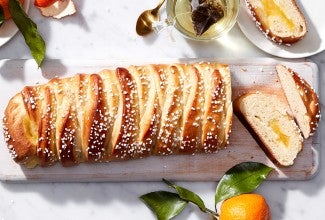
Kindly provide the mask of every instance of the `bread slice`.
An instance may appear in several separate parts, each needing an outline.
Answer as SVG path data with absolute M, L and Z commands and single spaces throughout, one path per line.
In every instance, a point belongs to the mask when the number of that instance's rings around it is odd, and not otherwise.
M 291 116 L 287 112 L 286 107 L 276 96 L 262 93 L 248 93 L 241 96 L 234 101 L 234 111 L 237 116 L 247 128 L 271 160 L 283 166 L 288 166 L 293 164 L 297 154 L 301 151 L 303 139 L 301 135 L 298 127 Z
M 281 84 L 292 112 L 295 119 L 305 139 L 311 136 L 315 131 L 318 125 L 320 118 L 320 107 L 319 100 L 316 93 L 310 85 L 300 76 L 295 72 L 289 68 L 283 65 L 279 64 L 276 68 Z
M 266 37 L 277 43 L 290 45 L 300 40 L 306 35 L 307 31 L 307 27 L 305 18 L 303 14 L 297 5 L 295 0 L 246 0 L 247 5 L 255 21 L 258 28 L 263 31 Z

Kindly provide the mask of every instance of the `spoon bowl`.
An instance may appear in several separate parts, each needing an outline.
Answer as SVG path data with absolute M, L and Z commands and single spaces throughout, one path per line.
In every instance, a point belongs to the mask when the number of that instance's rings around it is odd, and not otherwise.
M 147 10 L 140 14 L 136 24 L 136 31 L 138 35 L 143 36 L 148 34 L 153 31 L 152 23 L 159 21 L 159 15 L 158 13 L 160 8 L 163 4 L 166 1 L 164 0 L 160 0 L 159 4 L 154 8 L 150 10 Z

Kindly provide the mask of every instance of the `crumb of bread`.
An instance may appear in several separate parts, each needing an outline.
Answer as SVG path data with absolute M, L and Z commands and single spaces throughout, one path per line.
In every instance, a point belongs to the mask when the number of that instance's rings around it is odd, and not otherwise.
M 247 68 L 243 67 L 240 69 L 244 72 L 247 72 Z

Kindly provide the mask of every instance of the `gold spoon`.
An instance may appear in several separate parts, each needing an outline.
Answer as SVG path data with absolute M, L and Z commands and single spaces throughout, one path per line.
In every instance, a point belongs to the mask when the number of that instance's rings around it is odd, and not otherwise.
M 160 0 L 159 4 L 153 9 L 144 11 L 139 17 L 136 24 L 136 31 L 138 35 L 143 36 L 153 31 L 153 27 L 152 26 L 153 22 L 155 22 L 159 20 L 159 17 L 158 12 L 160 8 L 165 1 L 166 0 Z

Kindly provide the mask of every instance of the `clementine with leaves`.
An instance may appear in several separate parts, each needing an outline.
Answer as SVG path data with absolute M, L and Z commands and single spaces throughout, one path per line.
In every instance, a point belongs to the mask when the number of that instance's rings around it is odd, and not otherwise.
M 215 211 L 208 208 L 198 194 L 175 184 L 165 179 L 162 181 L 177 192 L 161 191 L 156 191 L 142 195 L 140 198 L 156 215 L 158 220 L 169 220 L 181 213 L 186 206 L 191 203 L 197 206 L 201 211 L 206 213 L 216 220 L 271 220 L 271 215 L 269 207 L 265 199 L 261 195 L 252 193 L 267 177 L 267 176 L 274 168 L 268 166 L 262 163 L 246 161 L 232 167 L 222 177 L 217 186 L 215 196 Z M 221 210 L 217 210 L 218 204 L 221 204 Z
M 232 197 L 224 201 L 221 205 L 220 216 L 219 220 L 271 220 L 271 216 L 270 209 L 264 197 L 258 194 L 252 194 L 242 194 L 238 196 Z

